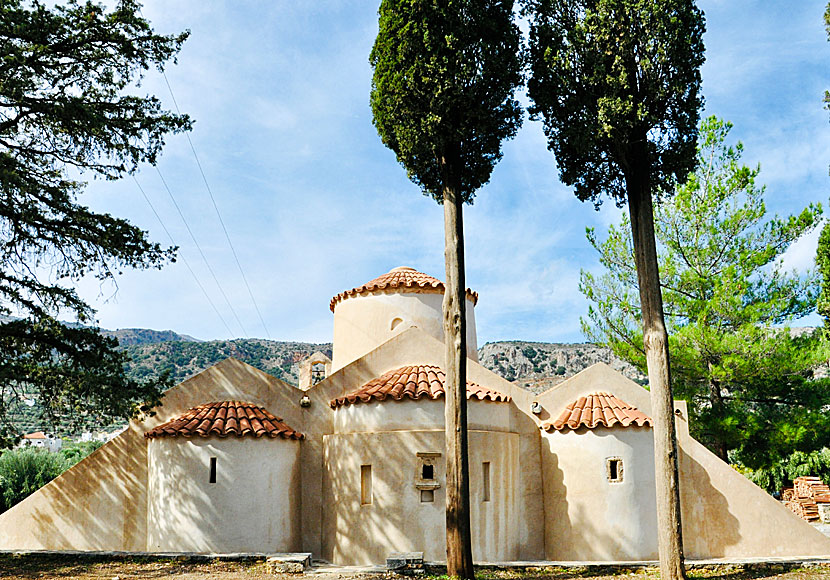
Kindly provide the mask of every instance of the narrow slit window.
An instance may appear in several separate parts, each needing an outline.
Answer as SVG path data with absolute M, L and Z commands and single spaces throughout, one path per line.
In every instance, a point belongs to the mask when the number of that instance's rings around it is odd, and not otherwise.
M 618 483 L 623 481 L 623 463 L 621 458 L 615 457 L 607 459 L 607 478 L 609 483 Z
M 490 502 L 490 462 L 483 462 L 482 466 L 483 486 L 483 502 Z
M 362 465 L 361 468 L 361 505 L 368 505 L 372 504 L 372 465 Z
M 210 462 L 209 483 L 216 483 L 217 479 L 217 457 L 211 457 Z
M 422 480 L 434 480 L 434 466 L 432 465 L 424 464 L 422 467 Z

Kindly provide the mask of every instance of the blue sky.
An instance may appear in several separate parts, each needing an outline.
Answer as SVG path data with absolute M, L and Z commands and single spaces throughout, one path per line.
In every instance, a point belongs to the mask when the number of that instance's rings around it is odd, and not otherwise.
M 216 313 L 181 260 L 158 271 L 127 272 L 113 285 L 84 280 L 80 292 L 97 310 L 100 325 L 107 328 L 139 327 L 174 330 L 204 339 L 252 337 L 322 342 L 331 340 L 330 297 L 402 264 L 444 278 L 442 208 L 419 192 L 375 134 L 368 102 L 371 73 L 367 58 L 377 30 L 376 2 L 319 0 L 315 2 L 204 1 L 148 2 L 142 11 L 160 33 L 191 29 L 191 36 L 167 76 L 179 107 L 196 120 L 190 137 L 265 323 L 260 323 L 185 136 L 171 136 L 157 169 L 146 166 L 135 176 L 220 313 Z M 784 214 L 798 211 L 810 202 L 827 203 L 830 181 L 830 114 L 822 108 L 823 91 L 830 86 L 830 47 L 822 23 L 824 1 L 767 2 L 738 0 L 699 1 L 707 16 L 706 63 L 703 68 L 705 111 L 734 122 L 733 137 L 745 143 L 744 162 L 761 164 L 769 211 Z M 583 341 L 578 322 L 588 305 L 577 289 L 580 268 L 599 270 L 598 262 L 583 233 L 587 225 L 602 233 L 620 212 L 608 201 L 598 213 L 560 183 L 539 123 L 527 120 L 516 138 L 504 145 L 504 157 L 465 214 L 467 281 L 481 295 L 476 311 L 479 345 L 496 340 Z M 94 208 L 127 218 L 164 244 L 170 240 L 131 178 L 116 183 L 93 181 L 82 198 Z M 812 266 L 817 234 L 791 247 L 786 264 L 801 271 Z M 161 172 L 234 309 L 229 309 L 161 182 Z M 163 77 L 151 71 L 138 91 L 156 93 L 170 109 L 174 106 Z

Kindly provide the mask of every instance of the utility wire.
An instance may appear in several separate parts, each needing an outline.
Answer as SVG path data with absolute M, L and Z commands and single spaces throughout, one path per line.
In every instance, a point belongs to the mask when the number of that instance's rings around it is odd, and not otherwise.
M 233 332 L 212 300 L 196 274 L 184 256 L 180 255 L 181 260 L 185 265 L 194 279 L 196 283 L 203 293 L 216 314 L 228 332 L 228 337 L 233 337 Z M 157 219 L 162 228 L 169 238 L 172 245 L 176 245 L 174 239 L 142 187 L 136 178 L 132 176 L 136 185 Z
M 221 284 L 218 279 L 206 256 L 198 242 L 172 192 L 157 166 L 156 170 L 161 180 L 181 218 L 194 244 L 198 250 L 204 261 L 219 290 L 237 322 L 242 329 L 243 334 L 247 337 L 249 336 L 234 308 L 223 289 Z
M 234 246 L 232 242 L 205 174 L 189 134 L 186 131 L 185 135 L 187 139 L 204 183 L 227 241 L 231 250 L 244 283 L 267 337 L 271 339 L 270 333 L 265 322 L 244 272 Z M 162 70 L 162 74 L 171 96 L 175 108 L 177 113 L 181 114 L 173 91 L 166 74 Z

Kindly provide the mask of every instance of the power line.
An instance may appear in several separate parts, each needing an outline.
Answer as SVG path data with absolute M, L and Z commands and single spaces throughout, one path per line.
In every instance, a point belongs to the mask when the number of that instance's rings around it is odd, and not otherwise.
M 247 290 L 267 337 L 271 340 L 271 336 L 245 275 L 236 251 L 223 220 L 217 204 L 189 134 L 186 131 L 185 135 L 187 139 L 204 183 L 221 226 Z M 171 86 L 165 72 L 161 71 L 171 96 L 175 108 L 177 113 L 181 114 Z
M 228 332 L 228 337 L 233 337 L 233 332 L 225 320 L 212 300 L 196 274 L 185 257 L 182 254 L 180 257 L 194 279 L 196 283 L 203 293 L 208 302 Z M 175 246 L 176 244 L 172 236 L 158 213 L 147 195 L 135 177 L 136 176 L 132 176 L 135 183 L 144 198 L 150 207 L 162 228 L 170 239 L 170 243 Z
M 198 242 L 172 192 L 157 166 L 156 170 L 173 204 L 177 210 L 194 244 L 202 257 L 204 262 L 226 303 L 233 315 L 235 319 L 240 326 L 245 337 L 250 337 L 222 287 L 206 256 Z

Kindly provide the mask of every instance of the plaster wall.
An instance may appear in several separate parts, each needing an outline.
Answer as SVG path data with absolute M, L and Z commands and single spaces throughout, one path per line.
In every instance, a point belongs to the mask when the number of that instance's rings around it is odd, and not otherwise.
M 149 474 L 147 551 L 236 552 L 269 552 L 300 551 L 299 521 L 300 511 L 299 497 L 300 477 L 298 458 L 301 442 L 296 440 L 244 437 L 186 439 L 179 437 L 153 439 L 148 442 Z M 216 459 L 216 482 L 209 482 L 211 457 Z
M 303 433 L 305 414 L 298 404 L 302 391 L 231 357 L 167 391 L 156 415 L 140 421 L 131 421 L 127 430 L 66 472 L 0 516 L 0 549 L 97 550 L 142 551 L 147 547 L 148 485 L 148 447 L 144 432 L 181 414 L 191 407 L 212 401 L 227 400 L 244 400 L 263 406 L 271 412 L 284 418 L 286 423 Z
M 341 565 L 361 565 L 384 562 L 389 553 L 399 551 L 423 551 L 426 560 L 439 561 L 446 559 L 445 528 L 445 442 L 443 430 L 335 434 L 324 436 L 324 450 L 327 469 L 324 488 L 324 546 L 323 557 Z M 519 507 L 519 436 L 514 433 L 469 431 L 470 486 L 473 556 L 475 560 L 504 561 L 518 559 L 520 551 L 518 529 L 521 525 Z M 441 487 L 433 490 L 433 502 L 422 502 L 418 487 L 420 464 L 418 453 L 442 454 L 434 458 L 435 480 Z M 361 491 L 361 466 L 371 466 L 371 500 L 366 503 Z M 485 501 L 483 462 L 489 462 L 489 501 Z
M 807 557 L 830 557 L 830 539 L 794 514 L 776 500 L 686 434 L 679 434 L 679 456 L 682 523 L 685 553 L 688 558 Z
M 542 432 L 542 457 L 545 494 L 545 532 L 546 560 L 620 561 L 657 559 L 656 513 L 654 475 L 653 438 L 651 428 L 625 427 L 588 429 L 583 427 L 575 431 Z M 622 460 L 622 482 L 609 482 L 607 462 L 611 457 Z
M 444 429 L 445 422 L 444 407 L 444 399 L 432 400 L 427 399 L 413 400 L 407 398 L 399 401 L 393 400 L 364 402 L 338 407 L 334 412 L 334 433 Z M 468 430 L 506 431 L 511 431 L 510 403 L 475 400 L 467 400 Z
M 334 319 L 332 373 L 361 357 L 408 328 L 415 326 L 443 343 L 444 336 L 442 306 L 443 294 L 433 293 L 400 293 L 387 290 L 381 293 L 357 295 L 344 298 L 335 305 Z M 468 298 L 466 303 L 467 327 L 467 356 L 474 361 L 478 361 L 474 305 Z
M 133 422 L 126 431 L 26 499 L 0 515 L 0 550 L 110 550 L 143 551 L 146 540 L 146 499 L 147 463 L 146 446 L 142 428 Z

